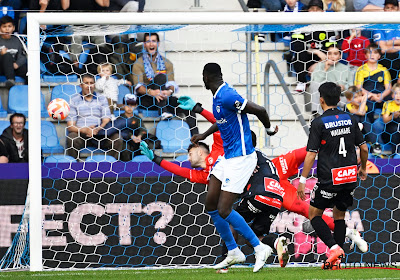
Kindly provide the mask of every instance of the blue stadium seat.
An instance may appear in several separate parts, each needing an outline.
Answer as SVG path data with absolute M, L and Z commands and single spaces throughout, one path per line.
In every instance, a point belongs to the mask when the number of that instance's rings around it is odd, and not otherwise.
M 43 74 L 42 77 L 43 82 L 50 83 L 73 83 L 78 82 L 78 76 L 75 74 L 67 75 Z
M 116 162 L 117 160 L 113 157 L 109 155 L 101 154 L 103 155 L 93 155 L 87 158 L 85 162 Z
M 188 147 L 190 143 L 191 136 L 188 124 L 182 120 L 165 120 L 159 122 L 156 127 L 156 135 L 161 142 L 162 147 L 164 152 L 177 152 L 186 153 Z
M 0 118 L 4 118 L 7 117 L 7 111 L 5 111 L 2 105 L 2 102 L 0 97 Z
M 9 126 L 10 126 L 10 122 L 7 120 L 1 120 L 0 123 L 0 135 L 2 134 L 5 129 Z
M 1 6 L 0 18 L 2 18 L 4 16 L 8 16 L 12 18 L 13 20 L 15 16 L 15 13 L 13 7 L 9 6 Z
M 147 156 L 143 155 L 140 155 L 133 157 L 132 162 L 152 162 Z
M 61 98 L 65 100 L 69 103 L 72 96 L 81 92 L 81 87 L 77 85 L 74 85 L 65 84 L 61 85 L 58 85 L 53 88 L 51 94 L 51 100 L 58 98 Z
M 64 148 L 60 145 L 58 135 L 57 137 L 57 132 L 55 127 L 54 124 L 48 121 L 42 121 L 41 124 L 41 148 L 43 153 L 60 153 L 64 152 Z
M 119 90 L 118 99 L 118 104 L 123 104 L 123 99 L 126 94 L 130 94 L 132 93 L 130 89 L 127 86 L 123 85 L 119 85 L 118 90 Z
M 25 81 L 22 77 L 16 76 L 15 78 L 15 82 L 18 83 L 25 83 Z M 7 80 L 8 79 L 4 76 L 0 76 L 0 83 L 5 83 Z
M 44 159 L 44 163 L 71 163 L 76 162 L 78 161 L 74 158 L 70 156 L 64 155 L 53 155 L 49 156 Z
M 24 17 L 20 17 L 18 31 L 19 34 L 25 34 L 24 32 L 27 27 L 27 16 L 22 16 Z
M 181 162 L 190 160 L 189 159 L 187 154 L 183 155 L 181 155 L 175 158 L 175 161 L 179 161 Z
M 159 110 L 153 110 L 141 108 L 140 107 L 139 111 L 143 116 L 144 117 L 152 118 L 156 118 L 160 117 L 160 115 L 158 111 Z
M 28 116 L 28 86 L 26 85 L 16 85 L 11 88 L 9 92 L 8 105 L 8 113 L 16 113 L 14 112 L 25 114 L 23 115 Z M 41 116 L 43 117 L 47 117 L 48 115 L 43 94 L 42 92 L 41 95 Z

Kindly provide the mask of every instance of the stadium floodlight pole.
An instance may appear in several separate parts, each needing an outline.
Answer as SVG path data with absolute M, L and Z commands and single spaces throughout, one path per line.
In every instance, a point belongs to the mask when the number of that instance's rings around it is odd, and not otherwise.
M 363 13 L 313 13 L 312 18 L 306 13 L 254 13 L 232 12 L 188 12 L 169 13 L 158 13 L 154 16 L 148 16 L 148 13 L 108 13 L 104 18 L 104 13 L 27 13 L 28 41 L 28 65 L 29 125 L 29 189 L 30 213 L 29 218 L 30 234 L 30 271 L 39 271 L 43 270 L 42 257 L 42 205 L 41 154 L 41 123 L 40 118 L 41 114 L 40 75 L 40 39 L 39 26 L 55 24 L 60 25 L 117 25 L 163 25 L 208 24 L 223 25 L 236 24 L 240 25 L 267 24 L 325 24 L 327 29 L 332 28 L 332 25 L 340 26 L 346 24 L 351 24 L 355 27 L 366 24 L 395 23 L 399 22 L 397 14 L 393 13 L 375 12 L 372 17 L 368 17 Z

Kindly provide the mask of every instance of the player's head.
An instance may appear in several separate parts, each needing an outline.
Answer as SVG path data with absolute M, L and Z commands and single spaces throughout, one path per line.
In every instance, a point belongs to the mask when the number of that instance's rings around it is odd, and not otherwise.
M 399 11 L 399 5 L 398 0 L 385 0 L 384 5 L 384 11 L 387 12 L 395 12 Z
M 396 104 L 400 105 L 400 83 L 395 83 L 397 84 L 393 85 L 392 89 L 393 93 L 393 100 L 394 100 Z
M 336 106 L 338 103 L 340 99 L 341 93 L 341 87 L 332 82 L 325 82 L 319 87 L 320 99 L 321 106 L 324 110 L 325 106 Z
M 351 103 L 355 105 L 359 105 L 363 96 L 363 95 L 362 91 L 355 86 L 350 86 L 348 89 L 344 94 L 347 100 L 347 102 Z
M 382 54 L 381 50 L 377 44 L 376 43 L 372 43 L 367 47 L 366 47 L 364 51 L 368 62 L 373 63 L 378 63 L 378 60 L 381 58 Z
M 199 168 L 197 167 L 205 168 L 206 164 L 205 160 L 206 158 L 209 154 L 210 153 L 208 145 L 202 142 L 197 142 L 199 143 L 193 144 L 193 143 L 189 145 L 188 150 L 188 155 L 190 163 L 192 168 Z
M 104 74 L 106 76 L 111 76 L 113 72 L 113 67 L 112 65 L 108 63 L 103 63 L 105 64 L 98 65 L 97 70 L 98 74 Z
M 144 36 L 144 47 L 148 54 L 153 55 L 157 53 L 159 41 L 159 35 L 156 33 L 145 33 Z
M 208 63 L 204 66 L 203 73 L 203 81 L 205 85 L 206 89 L 210 89 L 210 84 L 221 81 L 222 79 L 222 73 L 220 65 L 216 63 Z

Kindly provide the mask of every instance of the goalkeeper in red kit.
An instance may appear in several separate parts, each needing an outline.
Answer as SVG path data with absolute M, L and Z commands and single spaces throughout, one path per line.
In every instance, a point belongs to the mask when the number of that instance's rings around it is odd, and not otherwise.
M 218 131 L 213 134 L 213 144 L 210 152 L 208 145 L 202 142 L 196 144 L 191 144 L 188 148 L 188 156 L 192 168 L 203 168 L 199 170 L 182 167 L 176 164 L 163 159 L 149 150 L 145 142 L 141 142 L 141 149 L 143 154 L 166 170 L 174 174 L 188 179 L 192 182 L 197 183 L 208 184 L 208 177 L 212 168 L 219 156 L 223 155 L 223 143 Z M 280 185 L 284 188 L 283 201 L 282 206 L 289 211 L 296 213 L 308 218 L 309 204 L 297 198 L 297 190 L 289 181 L 290 177 L 298 174 L 298 168 L 304 161 L 306 153 L 306 147 L 304 147 L 289 152 L 289 153 L 281 155 L 271 160 L 275 166 L 279 176 Z M 199 113 L 211 123 L 215 123 L 215 119 L 212 113 L 202 108 L 201 103 L 195 103 L 190 97 L 182 96 L 178 101 L 183 109 L 187 109 Z M 346 234 L 359 248 L 363 252 L 368 251 L 368 245 L 361 237 L 358 231 L 354 229 L 347 229 Z M 334 221 L 330 216 L 323 215 L 324 220 L 332 231 L 334 228 Z M 277 252 L 281 267 L 285 267 L 287 260 L 287 256 L 281 255 Z M 264 233 L 256 235 L 260 237 L 269 232 L 269 226 Z M 256 137 L 253 133 L 253 145 L 256 145 Z

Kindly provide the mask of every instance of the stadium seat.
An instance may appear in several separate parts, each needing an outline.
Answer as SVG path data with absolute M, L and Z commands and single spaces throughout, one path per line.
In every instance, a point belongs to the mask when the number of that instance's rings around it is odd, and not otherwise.
M 5 111 L 2 105 L 2 102 L 0 97 L 0 118 L 6 118 L 7 116 L 7 111 Z
M 188 124 L 182 120 L 165 120 L 159 122 L 156 127 L 156 135 L 158 139 L 160 139 L 162 147 L 163 147 L 163 151 L 168 153 L 173 152 L 177 152 L 186 153 L 188 147 L 190 143 L 191 136 Z
M 13 20 L 15 17 L 15 13 L 13 7 L 9 6 L 1 6 L 0 18 L 2 18 L 4 16 L 8 16 L 12 18 Z
M 5 129 L 9 126 L 10 126 L 10 122 L 7 120 L 1 120 L 0 123 L 0 135 L 2 134 Z
M 49 156 L 44 159 L 44 163 L 71 163 L 76 162 L 78 161 L 74 158 L 70 156 L 64 155 L 53 155 Z
M 130 89 L 127 86 L 123 85 L 119 85 L 118 90 L 119 90 L 118 99 L 118 104 L 123 104 L 123 99 L 126 94 L 130 94 L 132 93 Z
M 15 77 L 15 81 L 16 83 L 20 83 L 24 84 L 25 82 L 25 81 L 22 77 L 17 76 Z M 0 76 L 0 83 L 5 83 L 7 80 L 8 79 L 4 76 Z
M 54 124 L 48 121 L 42 121 L 41 124 L 41 148 L 43 153 L 60 153 L 64 152 L 64 148 L 60 145 L 58 135 L 57 137 L 57 132 L 55 127 Z
M 25 114 L 23 115 L 28 116 L 28 86 L 26 85 L 16 85 L 11 88 L 9 92 L 8 105 L 8 113 L 16 113 L 14 112 Z M 45 104 L 45 100 L 42 92 L 41 95 L 41 116 L 43 117 L 47 117 L 48 115 Z
M 85 162 L 116 162 L 117 160 L 113 157 L 109 155 L 101 154 L 103 155 L 93 155 L 88 157 Z
M 132 162 L 152 162 L 147 156 L 143 155 L 140 155 L 133 157 Z
M 78 77 L 76 74 L 66 75 L 45 74 L 44 75 L 43 73 L 42 78 L 43 82 L 50 83 L 74 83 L 78 82 Z
M 141 108 L 140 107 L 139 112 L 144 116 L 142 117 L 155 118 L 160 117 L 160 115 L 158 111 L 159 110 L 153 110 Z
M 179 161 L 181 162 L 190 160 L 189 159 L 187 154 L 183 155 L 181 155 L 175 158 L 175 161 Z
M 58 85 L 53 88 L 51 94 L 51 100 L 53 100 L 57 98 L 61 98 L 65 100 L 69 103 L 72 96 L 81 92 L 81 87 L 77 85 L 74 85 L 64 84 L 62 85 Z

